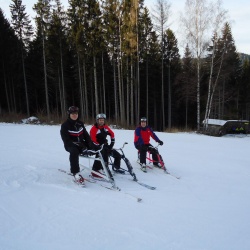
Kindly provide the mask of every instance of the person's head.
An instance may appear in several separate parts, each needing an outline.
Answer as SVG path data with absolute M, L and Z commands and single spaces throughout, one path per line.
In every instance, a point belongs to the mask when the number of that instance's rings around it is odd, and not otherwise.
M 77 120 L 78 118 L 78 116 L 79 108 L 75 106 L 70 106 L 72 107 L 69 107 L 67 112 L 69 116 L 69 118 L 73 120 Z
M 141 117 L 140 120 L 140 124 L 142 127 L 146 127 L 147 123 L 147 118 L 145 117 Z
M 99 114 L 96 116 L 96 121 L 99 126 L 103 126 L 105 123 L 106 115 L 103 113 Z

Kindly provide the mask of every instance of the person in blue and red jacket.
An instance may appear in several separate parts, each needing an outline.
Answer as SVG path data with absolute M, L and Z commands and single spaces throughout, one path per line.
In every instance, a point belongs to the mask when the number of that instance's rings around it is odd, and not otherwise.
M 96 117 L 96 122 L 92 127 L 90 130 L 90 135 L 91 139 L 95 145 L 99 146 L 104 145 L 102 151 L 101 151 L 105 164 L 108 165 L 108 159 L 109 155 L 113 157 L 114 159 L 113 170 L 118 173 L 125 173 L 123 172 L 125 171 L 120 169 L 121 156 L 117 151 L 113 149 L 113 147 L 115 143 L 115 135 L 114 133 L 109 126 L 105 124 L 106 115 L 104 114 L 98 114 Z M 98 171 L 102 169 L 102 167 L 100 161 L 95 161 L 92 168 L 94 171 Z M 108 144 L 107 136 L 111 137 L 110 138 L 110 144 Z M 91 174 L 95 177 L 100 177 L 93 173 Z
M 70 162 L 70 169 L 72 174 L 75 178 L 77 182 L 82 182 L 85 180 L 79 174 L 80 170 L 79 163 L 79 155 L 82 154 L 86 153 L 88 149 L 95 150 L 96 150 L 95 146 L 91 140 L 89 133 L 87 132 L 83 122 L 79 120 L 78 114 L 79 110 L 79 108 L 75 106 L 70 106 L 67 111 L 68 115 L 68 118 L 61 126 L 60 134 L 64 144 L 65 150 L 69 152 L 70 154 L 69 158 Z
M 154 149 L 150 143 L 150 137 L 152 138 L 161 145 L 163 145 L 163 143 L 156 135 L 150 126 L 147 125 L 147 118 L 143 116 L 140 120 L 140 122 L 139 126 L 135 129 L 134 136 L 134 142 L 135 148 L 139 150 L 140 154 L 140 160 L 141 170 L 145 172 L 146 172 L 146 154 L 149 150 L 151 154 L 154 161 L 153 165 L 158 166 L 158 159 L 156 153 Z

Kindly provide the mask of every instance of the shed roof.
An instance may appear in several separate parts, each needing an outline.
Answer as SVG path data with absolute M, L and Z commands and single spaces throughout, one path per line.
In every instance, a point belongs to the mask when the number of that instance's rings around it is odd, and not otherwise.
M 206 119 L 208 120 L 207 124 L 212 125 L 217 125 L 222 126 L 226 124 L 224 123 L 231 122 L 250 122 L 246 120 L 228 120 L 212 119 Z M 203 122 L 204 125 L 205 121 L 205 119 Z

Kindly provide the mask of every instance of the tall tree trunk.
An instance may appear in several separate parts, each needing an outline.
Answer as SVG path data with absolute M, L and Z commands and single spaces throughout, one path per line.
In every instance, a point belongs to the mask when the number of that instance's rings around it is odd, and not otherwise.
M 161 61 L 162 71 L 161 69 L 162 77 L 161 92 L 161 97 L 162 113 L 162 131 L 166 130 L 165 129 L 165 108 L 164 93 L 164 70 L 163 55 L 163 51 L 162 53 L 162 57 Z M 161 43 L 163 44 L 163 42 Z M 163 45 L 161 46 L 163 47 Z
M 131 106 L 130 109 L 131 119 L 130 117 L 131 123 L 132 126 L 134 123 L 134 89 L 133 74 L 133 68 L 132 61 L 131 59 L 131 63 L 130 78 L 130 86 L 131 84 L 130 91 L 131 91 L 130 100 L 131 105 L 129 106 Z
M 105 73 L 104 66 L 103 51 L 102 54 L 102 69 L 103 83 L 103 100 L 104 112 L 106 115 L 106 98 L 105 83 Z
M 58 66 L 58 73 L 57 71 L 58 77 L 58 83 L 59 95 L 60 105 L 60 109 L 62 113 L 63 115 L 64 113 L 64 109 L 65 109 L 64 105 L 63 94 L 62 86 L 61 77 L 60 69 Z
M 83 118 L 84 113 L 83 98 L 83 93 L 82 82 L 81 69 L 80 60 L 79 53 L 77 50 L 77 54 L 78 70 L 79 83 L 80 99 L 80 109 L 81 117 Z
M 197 64 L 198 62 L 197 69 L 197 128 L 199 132 L 200 128 L 200 58 L 198 55 L 197 60 L 198 60 Z
M 87 84 L 86 69 L 85 60 L 83 60 L 83 75 L 84 91 L 84 112 L 85 110 L 84 114 L 85 112 L 84 116 L 87 121 L 89 118 L 89 110 L 88 99 Z
M 25 68 L 24 57 L 22 47 L 21 49 L 22 65 L 23 71 L 24 83 L 25 91 L 26 107 L 28 118 L 30 115 L 29 100 L 28 93 L 27 82 Z
M 42 27 L 42 37 L 43 51 L 43 55 L 44 71 L 44 76 L 45 80 L 44 78 L 45 90 L 46 100 L 47 116 L 50 121 L 50 116 L 49 99 L 48 88 L 47 75 L 46 58 L 45 46 L 45 42 L 44 31 Z
M 7 103 L 8 111 L 10 114 L 10 104 L 8 90 L 7 86 L 7 82 L 5 68 L 4 59 L 2 62 L 3 71 L 3 75 L 5 88 L 6 99 Z
M 98 91 L 97 80 L 97 76 L 96 61 L 96 57 L 97 56 L 93 55 L 94 71 L 94 78 L 95 94 L 95 105 L 96 103 L 95 111 L 97 115 L 99 112 L 99 106 Z
M 114 57 L 113 59 L 113 74 L 114 80 L 113 78 L 114 82 L 114 91 L 115 107 L 115 121 L 117 124 L 118 114 L 118 108 L 117 93 L 117 88 L 116 73 L 116 65 Z
M 129 64 L 128 66 L 129 62 L 128 57 L 127 55 L 126 62 L 126 83 L 127 87 L 126 102 L 126 108 L 127 106 L 126 111 L 127 111 L 126 116 L 126 124 L 128 128 L 130 123 L 130 121 L 129 123 L 130 119 L 130 115 L 129 117 L 130 109 L 129 103 L 130 97 L 130 85 L 129 70 Z
M 123 124 L 124 115 L 123 113 L 122 94 L 123 96 L 122 85 L 122 81 L 121 77 L 122 79 L 121 72 L 121 56 L 119 56 L 117 64 L 118 76 L 118 85 L 119 101 L 119 111 L 121 124 Z
M 146 65 L 146 116 L 148 120 L 149 116 L 148 118 L 149 113 L 149 93 L 148 95 L 149 87 L 149 81 L 148 66 L 148 54 L 147 52 Z
M 62 114 L 65 114 L 66 112 L 67 103 L 66 102 L 65 88 L 64 75 L 63 59 L 62 50 L 62 45 L 60 40 L 60 62 L 61 66 L 60 64 L 61 68 L 61 80 L 62 96 L 63 100 L 62 98 L 62 105 L 61 110 Z
M 170 61 L 169 59 L 168 72 L 168 128 L 170 131 L 171 127 L 171 109 L 172 111 L 171 102 L 171 85 L 170 70 Z

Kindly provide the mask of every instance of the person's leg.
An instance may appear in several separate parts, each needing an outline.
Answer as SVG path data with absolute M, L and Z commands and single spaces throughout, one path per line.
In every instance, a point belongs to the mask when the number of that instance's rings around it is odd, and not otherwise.
M 69 157 L 70 165 L 70 170 L 72 174 L 75 174 L 79 172 L 80 171 L 79 162 L 79 149 L 76 147 L 69 147 L 65 149 L 70 153 Z
M 101 170 L 102 169 L 103 169 L 101 162 L 99 160 L 95 160 L 93 165 L 92 170 L 97 171 Z M 96 158 L 98 158 L 98 154 L 96 154 Z
M 140 153 L 140 164 L 146 164 L 146 158 L 147 148 L 143 146 L 144 147 L 137 146 L 139 147 L 135 147 L 138 149 Z
M 155 148 L 149 147 L 150 154 L 152 154 L 153 164 L 154 165 L 158 166 L 158 162 L 159 164 L 158 159 L 158 155 L 157 157 L 158 152 L 154 149 Z
M 120 153 L 115 150 L 112 150 L 111 156 L 114 158 L 114 167 L 117 169 L 121 168 L 120 167 L 121 161 L 121 157 Z

